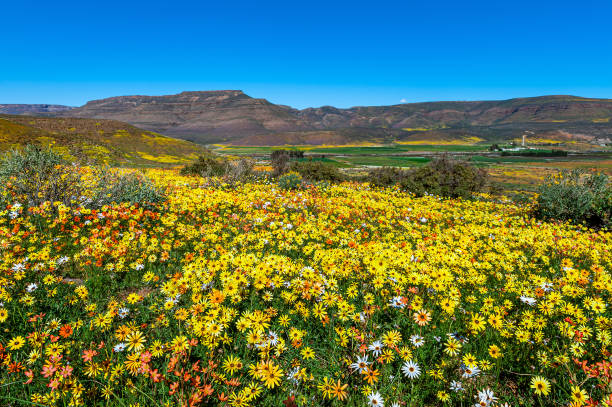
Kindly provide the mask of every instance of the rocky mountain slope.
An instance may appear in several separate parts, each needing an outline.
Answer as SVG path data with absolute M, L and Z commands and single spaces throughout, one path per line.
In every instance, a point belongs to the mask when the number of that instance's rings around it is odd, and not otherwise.
M 312 144 L 365 142 L 410 141 L 496 140 L 513 139 L 526 130 L 552 137 L 556 134 L 577 135 L 597 143 L 612 138 L 612 99 L 592 99 L 562 95 L 492 101 L 463 101 L 410 103 L 388 106 L 370 106 L 341 109 L 329 106 L 299 110 L 251 97 L 238 90 L 184 92 L 176 95 L 156 96 L 123 96 L 91 101 L 81 107 L 54 113 L 66 117 L 98 118 L 120 120 L 145 129 L 200 143 L 221 143 L 251 145 Z

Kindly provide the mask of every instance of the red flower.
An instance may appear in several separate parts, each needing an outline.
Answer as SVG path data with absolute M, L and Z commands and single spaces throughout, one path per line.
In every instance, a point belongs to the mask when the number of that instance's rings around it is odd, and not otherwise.
M 161 381 L 162 375 L 158 373 L 158 369 L 154 369 L 149 372 L 152 380 L 153 380 L 153 382 L 157 383 Z
M 179 384 L 178 382 L 173 382 L 170 386 L 169 396 L 175 394 Z

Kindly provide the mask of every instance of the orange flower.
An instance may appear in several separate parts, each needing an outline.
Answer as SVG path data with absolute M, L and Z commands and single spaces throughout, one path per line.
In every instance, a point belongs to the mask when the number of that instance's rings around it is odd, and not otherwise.
M 68 324 L 64 324 L 60 329 L 59 334 L 62 338 L 68 338 L 73 332 L 72 326 Z

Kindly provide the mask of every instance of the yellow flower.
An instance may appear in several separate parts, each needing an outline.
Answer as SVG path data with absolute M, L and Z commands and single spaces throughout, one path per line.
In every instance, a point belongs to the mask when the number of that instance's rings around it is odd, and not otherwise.
M 577 386 L 572 386 L 571 390 L 572 400 L 579 405 L 583 405 L 589 397 L 585 390 L 581 389 Z
M 18 350 L 22 348 L 25 344 L 25 339 L 21 336 L 17 336 L 9 341 L 6 347 L 10 350 Z
M 542 395 L 546 396 L 549 394 L 550 390 L 550 384 L 548 380 L 543 377 L 539 376 L 535 376 L 531 378 L 531 383 L 530 387 L 535 390 L 533 391 L 538 395 Z
M 0 323 L 5 322 L 8 317 L 8 311 L 6 309 L 0 308 Z
M 494 359 L 496 359 L 502 356 L 504 356 L 503 355 L 500 349 L 497 345 L 490 345 L 488 351 L 490 356 Z
M 178 353 L 183 352 L 189 349 L 189 345 L 187 337 L 183 336 L 177 336 L 171 341 L 170 345 L 172 348 L 173 352 Z M 128 340 L 129 342 L 129 338 L 128 336 Z
M 260 379 L 267 388 L 271 389 L 276 387 L 281 384 L 281 379 L 283 371 L 279 366 L 275 365 L 272 361 L 267 361 L 269 362 L 262 363 L 259 369 L 259 373 Z
M 311 359 L 313 359 L 315 356 L 315 352 L 309 347 L 304 347 L 301 351 L 302 358 L 306 360 Z
M 451 337 L 452 338 L 449 338 L 445 345 L 446 346 L 444 350 L 444 352 L 451 356 L 456 356 L 459 352 L 460 351 L 462 346 L 460 342 L 455 339 Z
M 146 340 L 144 336 L 141 332 L 136 330 L 131 332 L 126 338 L 128 351 L 138 352 L 144 348 L 144 344 Z

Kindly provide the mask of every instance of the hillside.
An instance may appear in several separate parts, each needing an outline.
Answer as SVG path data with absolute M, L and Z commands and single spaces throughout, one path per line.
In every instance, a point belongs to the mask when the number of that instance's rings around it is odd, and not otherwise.
M 201 146 L 182 140 L 172 138 L 140 129 L 129 124 L 113 120 L 19 116 L 15 115 L 0 115 L 0 151 L 4 151 L 27 144 L 34 144 L 50 146 L 72 161 L 90 162 L 129 165 L 141 165 L 180 164 L 192 159 L 203 150 Z
M 156 96 L 123 96 L 91 101 L 81 107 L 54 114 L 67 117 L 99 118 L 120 120 L 148 130 L 204 144 L 215 143 L 254 145 L 306 144 L 372 142 L 391 139 L 406 142 L 433 142 L 437 140 L 456 142 L 483 140 L 497 141 L 515 139 L 525 131 L 533 131 L 537 137 L 577 136 L 580 140 L 597 145 L 612 139 L 612 99 L 592 99 L 562 95 L 492 101 L 462 101 L 411 103 L 388 106 L 370 106 L 341 109 L 329 106 L 299 110 L 271 103 L 264 99 L 253 98 L 238 90 L 218 91 L 184 92 L 176 95 Z

